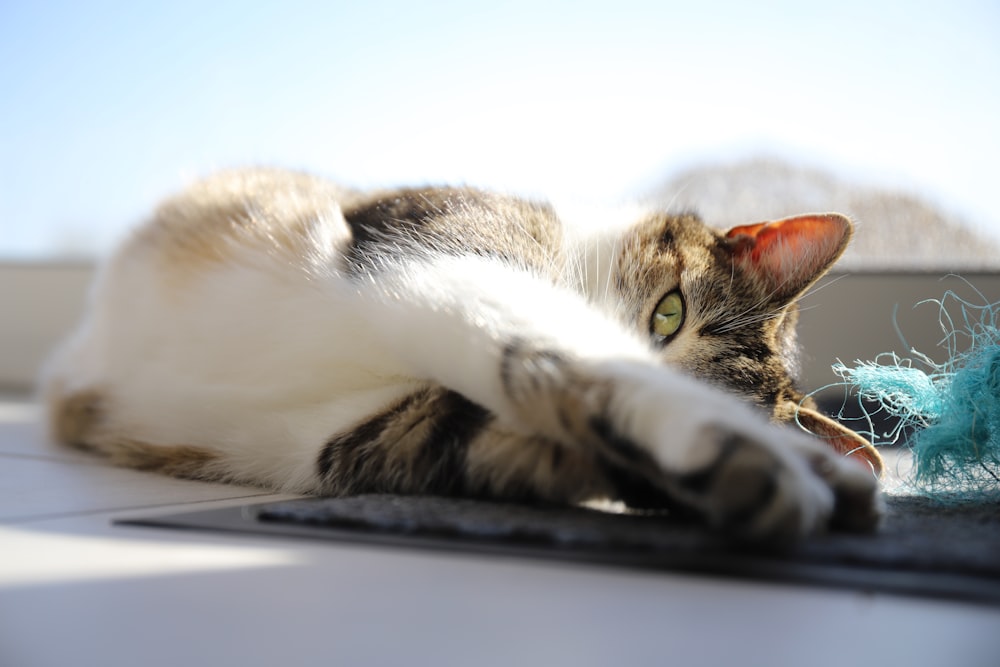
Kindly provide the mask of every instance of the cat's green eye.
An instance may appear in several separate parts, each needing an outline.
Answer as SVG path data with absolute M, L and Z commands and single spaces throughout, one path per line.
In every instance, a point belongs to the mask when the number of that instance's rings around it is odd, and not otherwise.
M 663 338 L 673 336 L 682 326 L 684 319 L 684 301 L 680 292 L 675 290 L 670 292 L 661 299 L 654 311 L 651 323 L 652 333 Z

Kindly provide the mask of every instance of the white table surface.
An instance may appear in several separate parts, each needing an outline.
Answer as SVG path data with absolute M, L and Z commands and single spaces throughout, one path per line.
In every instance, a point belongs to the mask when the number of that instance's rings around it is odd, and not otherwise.
M 17 667 L 40 665 L 319 665 L 660 665 L 945 666 L 1000 666 L 1000 608 L 943 601 L 495 557 L 436 553 L 312 541 L 113 526 L 111 518 L 276 499 L 255 489 L 184 481 L 107 467 L 96 459 L 45 443 L 34 406 L 22 400 L 0 401 L 0 666 Z

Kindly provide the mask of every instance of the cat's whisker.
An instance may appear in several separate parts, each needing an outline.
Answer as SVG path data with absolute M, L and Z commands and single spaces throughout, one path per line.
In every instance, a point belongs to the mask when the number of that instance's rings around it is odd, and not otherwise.
M 716 326 L 712 328 L 713 332 L 718 333 L 725 333 L 776 319 L 782 316 L 782 311 L 777 312 L 763 313 L 727 322 L 720 326 Z
M 609 265 L 604 277 L 604 285 L 602 297 L 602 303 L 605 304 L 609 303 L 611 298 L 612 284 L 612 280 L 614 271 L 614 267 L 609 264 Z M 612 244 L 611 257 L 615 258 L 619 257 L 620 247 L 620 241 L 616 238 Z
M 846 274 L 842 274 L 837 276 L 817 282 L 797 299 L 800 300 L 808 298 L 834 284 L 849 276 Z
M 744 308 L 743 310 L 735 314 L 728 315 L 724 321 L 718 326 L 713 326 L 713 331 L 717 331 L 728 332 L 740 326 L 746 326 L 761 320 L 754 319 L 763 306 L 770 302 L 773 297 L 773 292 L 764 295 Z
M 820 307 L 819 303 L 806 306 L 797 306 L 798 312 L 802 313 L 811 311 L 816 309 Z

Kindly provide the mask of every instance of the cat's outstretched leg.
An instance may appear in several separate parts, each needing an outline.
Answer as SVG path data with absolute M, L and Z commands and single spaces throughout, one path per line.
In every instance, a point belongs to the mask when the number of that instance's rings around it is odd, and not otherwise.
M 577 449 L 601 466 L 629 471 L 726 532 L 754 539 L 792 539 L 835 525 L 864 530 L 876 525 L 882 512 L 876 482 L 869 472 L 798 433 L 770 425 L 748 405 L 661 365 L 642 340 L 577 295 L 571 295 L 541 278 L 475 257 L 458 257 L 400 268 L 380 284 L 381 297 L 369 312 L 372 330 L 414 375 L 451 390 L 494 415 L 507 428 Z
M 727 532 L 752 538 L 785 539 L 799 537 L 831 525 L 857 530 L 872 529 L 878 522 L 882 511 L 875 477 L 860 465 L 837 455 L 831 449 L 789 428 L 779 428 L 766 423 L 756 411 L 733 398 L 690 379 L 659 368 L 632 362 L 583 362 L 557 359 L 551 350 L 511 350 L 505 362 L 508 394 L 523 408 L 525 421 L 546 422 L 550 431 L 562 430 L 561 440 L 584 444 L 599 452 L 599 459 L 646 479 L 670 497 L 704 515 L 709 522 Z

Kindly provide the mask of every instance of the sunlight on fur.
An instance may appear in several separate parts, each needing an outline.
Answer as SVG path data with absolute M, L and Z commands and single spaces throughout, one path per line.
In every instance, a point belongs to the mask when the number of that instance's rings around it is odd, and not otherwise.
M 363 194 L 298 172 L 249 170 L 221 173 L 162 203 L 151 221 L 136 230 L 102 269 L 82 324 L 52 356 L 43 377 L 52 434 L 67 444 L 104 454 L 118 464 L 192 478 L 248 483 L 286 492 L 337 495 L 376 492 L 449 495 L 571 504 L 604 499 L 640 509 L 684 508 L 715 529 L 739 538 L 784 541 L 835 527 L 869 531 L 882 514 L 876 481 L 862 461 L 878 460 L 871 446 L 816 411 L 790 375 L 797 299 L 838 259 L 851 237 L 851 221 L 837 214 L 812 214 L 718 231 L 693 214 L 641 209 L 580 225 L 547 204 L 466 188 L 413 188 Z M 681 316 L 667 335 L 656 333 L 656 306 L 672 293 L 670 304 Z M 809 438 L 785 423 L 815 424 L 824 438 Z

